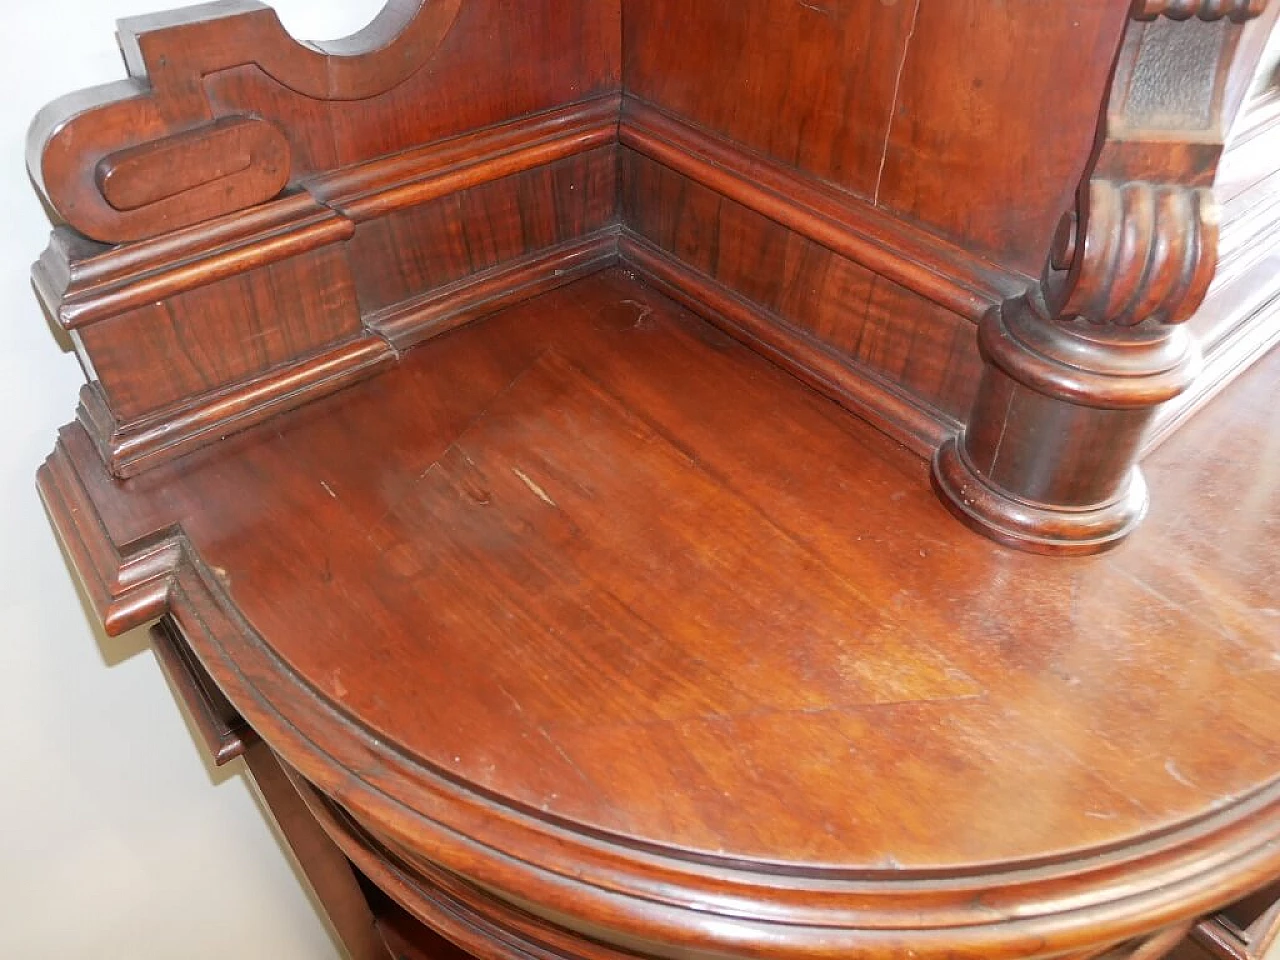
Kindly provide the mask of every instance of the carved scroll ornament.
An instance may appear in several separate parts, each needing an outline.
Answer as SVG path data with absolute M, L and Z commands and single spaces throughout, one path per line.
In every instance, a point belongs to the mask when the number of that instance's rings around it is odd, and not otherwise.
M 1200 349 L 1182 325 L 1202 303 L 1217 266 L 1219 215 L 1210 188 L 1233 108 L 1227 95 L 1229 73 L 1244 21 L 1263 12 L 1266 0 L 1137 0 L 1119 53 L 1095 155 L 1077 194 L 1077 207 L 1064 217 L 1037 288 L 983 317 L 978 338 L 986 366 L 965 432 L 944 444 L 934 459 L 933 482 L 944 504 L 960 519 L 983 534 L 1024 550 L 1083 555 L 1115 547 L 1137 527 L 1147 510 L 1147 491 L 1138 463 L 1145 432 L 1158 407 L 1188 389 L 1201 369 Z
M 1043 284 L 1045 301 L 1052 316 L 1065 319 L 1079 317 L 1095 324 L 1127 328 L 1143 324 L 1177 324 L 1189 318 L 1203 299 L 1212 279 L 1216 263 L 1219 220 L 1218 209 L 1210 189 L 1162 183 L 1138 182 L 1117 183 L 1108 179 L 1095 179 L 1088 181 L 1084 237 L 1077 237 L 1077 219 L 1072 215 L 1060 231 Z

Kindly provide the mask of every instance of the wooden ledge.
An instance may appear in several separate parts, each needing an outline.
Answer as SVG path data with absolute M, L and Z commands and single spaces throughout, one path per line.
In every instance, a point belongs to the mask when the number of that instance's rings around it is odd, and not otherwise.
M 500 926 L 522 923 L 524 945 L 576 934 L 581 955 L 1026 957 L 1091 950 L 1192 917 L 1249 890 L 1280 868 L 1280 690 L 1276 682 L 1280 475 L 1260 466 L 1279 423 L 1269 392 L 1280 356 L 1247 374 L 1147 461 L 1153 516 L 1123 548 L 1101 559 L 1056 561 L 1008 552 L 954 524 L 930 493 L 926 465 L 904 448 L 616 268 L 575 282 L 427 343 L 379 376 L 125 481 L 111 479 L 82 427 L 68 427 L 39 481 L 51 513 L 111 631 L 166 615 L 253 730 L 356 824 L 339 841 L 401 872 L 406 905 L 471 911 Z

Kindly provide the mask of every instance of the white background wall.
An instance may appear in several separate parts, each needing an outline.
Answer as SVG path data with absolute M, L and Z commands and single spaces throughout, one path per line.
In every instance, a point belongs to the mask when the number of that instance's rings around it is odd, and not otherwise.
M 50 227 L 25 172 L 25 129 L 38 108 L 58 95 L 125 76 L 114 41 L 114 19 L 181 4 L 172 0 L 4 0 L 5 54 L 0 63 L 0 190 L 0 411 L 0 716 L 0 959 L 17 960 L 56 958 L 199 960 L 205 958 L 328 960 L 338 954 L 236 766 L 216 772 L 205 763 L 140 633 L 112 641 L 101 635 L 83 605 L 34 490 L 34 471 L 51 448 L 58 425 L 71 420 L 82 375 L 73 356 L 61 352 L 29 287 L 28 266 L 44 247 Z M 325 39 L 350 33 L 374 17 L 382 0 L 275 0 L 282 18 L 296 36 Z

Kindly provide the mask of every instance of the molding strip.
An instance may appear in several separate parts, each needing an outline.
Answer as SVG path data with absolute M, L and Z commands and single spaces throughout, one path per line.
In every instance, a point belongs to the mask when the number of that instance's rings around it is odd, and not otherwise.
M 355 166 L 305 182 L 303 192 L 149 240 L 112 248 L 91 242 L 67 229 L 58 230 L 34 270 L 36 288 L 45 306 L 64 328 L 73 329 L 352 237 L 357 223 L 536 168 L 616 142 L 620 101 L 617 95 L 594 99 Z
M 402 351 L 518 302 L 549 291 L 617 263 L 619 227 L 613 226 L 586 236 L 470 276 L 366 316 L 365 324 L 388 341 L 395 349 Z
M 1034 280 L 987 261 L 857 197 L 824 184 L 776 162 L 753 154 L 743 147 L 692 126 L 634 98 L 625 97 L 622 106 L 620 143 L 954 312 L 977 322 L 990 308 L 1025 291 Z
M 692 310 L 925 459 L 931 456 L 941 443 L 959 429 L 960 424 L 944 413 L 925 406 L 890 382 L 861 367 L 842 354 L 749 301 L 640 236 L 625 230 L 619 241 L 620 260 L 656 288 Z
M 612 95 L 578 103 L 336 171 L 306 181 L 304 187 L 321 202 L 356 222 L 372 219 L 618 142 L 619 95 Z
M 125 479 L 179 456 L 207 442 L 250 427 L 278 414 L 331 394 L 373 374 L 381 365 L 393 361 L 396 353 L 381 339 L 370 333 L 332 349 L 214 393 L 184 401 L 181 405 L 123 425 L 117 424 L 100 390 L 93 383 L 83 387 L 78 415 L 114 475 Z
M 48 311 L 66 330 L 76 329 L 167 298 L 258 268 L 351 238 L 355 225 L 303 193 L 152 240 L 117 248 L 102 248 L 64 228 L 55 231 L 50 245 L 32 270 L 37 292 Z

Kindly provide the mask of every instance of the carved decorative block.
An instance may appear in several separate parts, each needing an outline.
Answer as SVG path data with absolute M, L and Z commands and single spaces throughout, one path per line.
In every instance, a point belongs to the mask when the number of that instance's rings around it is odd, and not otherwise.
M 1225 114 L 1226 74 L 1244 21 L 1263 12 L 1263 3 L 1144 3 L 1125 34 L 1091 171 L 1081 184 L 1077 207 L 1062 218 L 1039 285 L 1023 300 L 1013 300 L 990 312 L 980 324 L 980 342 L 987 367 L 964 432 L 941 447 L 934 459 L 933 481 L 947 508 L 971 527 L 1010 545 L 1045 553 L 1088 554 L 1116 546 L 1136 528 L 1147 509 L 1147 491 L 1137 464 L 1147 429 L 1159 407 L 1187 390 L 1201 370 L 1199 347 L 1181 326 L 1204 301 L 1218 260 L 1219 211 L 1209 188 L 1231 117 Z M 1181 23 L 1194 15 L 1204 22 L 1197 26 Z

